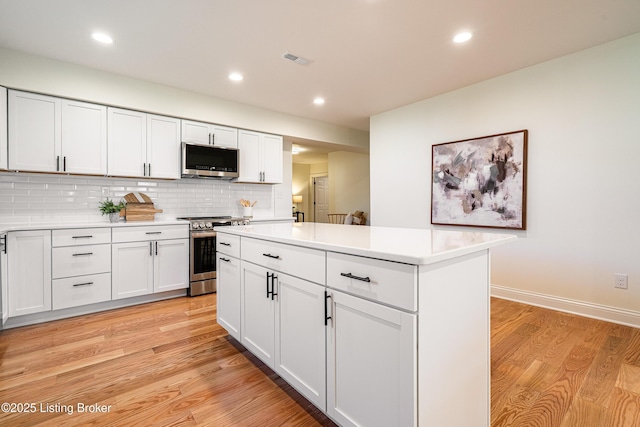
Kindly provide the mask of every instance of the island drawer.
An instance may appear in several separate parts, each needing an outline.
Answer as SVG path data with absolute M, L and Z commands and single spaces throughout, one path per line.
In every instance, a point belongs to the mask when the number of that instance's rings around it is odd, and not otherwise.
M 112 234 L 113 242 L 116 243 L 125 242 L 148 241 L 175 239 L 189 239 L 189 224 L 184 225 L 144 226 L 120 227 L 114 228 Z
M 86 245 L 75 247 L 61 247 L 52 249 L 52 278 L 54 279 L 91 274 L 111 272 L 111 244 L 104 244 L 102 245 Z
M 417 267 L 418 266 L 332 252 L 327 252 L 327 286 L 336 289 L 374 301 L 411 311 L 417 311 Z
M 104 228 L 85 228 L 63 229 L 57 229 L 52 231 L 52 247 L 75 246 L 93 244 L 100 244 L 111 243 L 111 228 L 106 227 Z
M 218 232 L 216 242 L 216 250 L 217 252 L 237 258 L 240 258 L 240 236 L 235 235 L 225 234 Z
M 241 247 L 242 259 L 262 266 L 272 270 L 278 271 L 310 281 L 324 285 L 325 283 L 325 252 L 319 250 L 265 241 L 257 239 L 242 237 L 241 242 Z
M 54 310 L 91 304 L 111 300 L 111 273 L 103 273 L 76 277 L 52 280 L 53 289 L 52 296 L 52 307 Z

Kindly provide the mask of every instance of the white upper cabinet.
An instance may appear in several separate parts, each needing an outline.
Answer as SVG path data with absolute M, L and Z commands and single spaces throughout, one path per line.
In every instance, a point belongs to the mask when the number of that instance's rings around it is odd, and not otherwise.
M 141 177 L 146 176 L 146 133 L 147 129 L 146 122 L 146 114 L 135 111 L 112 108 L 108 108 L 108 175 Z
M 147 161 L 148 165 L 147 176 L 157 178 L 177 179 L 180 178 L 180 120 L 175 118 L 148 114 L 147 117 Z
M 8 163 L 7 156 L 8 152 L 7 137 L 7 89 L 3 87 L 0 87 L 0 170 L 6 170 L 8 167 Z
M 283 179 L 283 139 L 281 136 L 266 134 L 245 130 L 240 130 L 238 139 L 239 157 L 239 173 L 238 182 L 266 183 L 282 183 Z
M 116 176 L 145 177 L 175 179 L 179 178 L 180 119 L 148 114 L 136 111 L 113 108 L 108 108 L 108 121 L 109 125 L 108 138 L 108 174 Z
M 62 171 L 71 173 L 105 175 L 107 171 L 107 139 L 106 110 L 105 106 L 69 100 L 62 100 Z
M 61 133 L 61 100 L 57 98 L 10 90 L 8 94 L 8 134 L 9 156 L 9 169 L 16 170 L 51 172 L 60 171 Z
M 182 120 L 182 141 L 184 142 L 211 145 L 229 148 L 238 148 L 238 129 L 208 123 L 185 120 Z
M 8 95 L 9 159 L 8 165 L 10 169 L 43 172 L 59 172 L 100 175 L 107 174 L 107 150 L 106 107 L 99 105 L 10 90 Z

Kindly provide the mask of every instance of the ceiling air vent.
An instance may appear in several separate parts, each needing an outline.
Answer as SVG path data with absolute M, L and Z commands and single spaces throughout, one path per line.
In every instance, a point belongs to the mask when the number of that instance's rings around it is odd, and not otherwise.
M 308 65 L 312 62 L 306 58 L 300 57 L 290 52 L 286 52 L 283 54 L 283 58 L 287 59 L 300 65 Z

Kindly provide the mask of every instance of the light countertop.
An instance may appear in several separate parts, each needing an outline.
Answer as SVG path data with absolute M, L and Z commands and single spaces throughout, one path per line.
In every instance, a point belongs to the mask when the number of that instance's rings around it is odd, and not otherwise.
M 246 226 L 217 227 L 216 232 L 225 233 L 324 250 L 412 264 L 429 264 L 488 249 L 516 240 L 517 236 L 509 234 L 461 231 L 437 230 L 328 224 L 307 222 L 302 223 L 254 224 Z
M 22 231 L 52 229 L 87 228 L 114 227 L 151 226 L 164 225 L 188 225 L 188 221 L 175 219 L 167 219 L 152 221 L 132 221 L 126 222 L 122 221 L 115 223 L 110 223 L 105 215 L 104 221 L 70 222 L 60 222 L 60 221 L 48 223 L 44 222 L 40 223 L 22 223 L 0 224 L 0 233 L 12 231 Z M 293 222 L 293 217 L 274 217 L 270 218 L 267 217 L 251 219 L 251 223 L 272 222 L 278 222 L 289 223 Z M 195 214 L 191 216 L 207 216 L 203 214 Z
M 119 227 L 146 226 L 169 225 L 188 225 L 188 222 L 183 220 L 171 220 L 149 221 L 135 221 L 111 223 L 107 220 L 103 221 L 68 223 L 54 222 L 56 223 L 28 223 L 22 224 L 18 223 L 12 224 L 0 224 L 0 233 L 12 231 L 21 231 L 55 229 L 84 228 Z

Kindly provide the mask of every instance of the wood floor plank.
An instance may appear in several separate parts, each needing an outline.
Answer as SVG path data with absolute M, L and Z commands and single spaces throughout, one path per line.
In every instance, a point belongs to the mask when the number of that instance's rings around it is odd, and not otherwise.
M 214 294 L 193 298 L 180 298 L 4 331 L 0 332 L 0 401 L 71 405 L 84 404 L 112 405 L 107 413 L 38 411 L 34 413 L 0 413 L 0 425 L 21 426 L 223 426 L 332 426 L 336 425 L 216 324 L 216 298 Z M 491 308 L 491 333 L 492 371 L 491 406 L 492 426 L 585 427 L 640 426 L 640 333 L 637 329 L 493 298 Z

